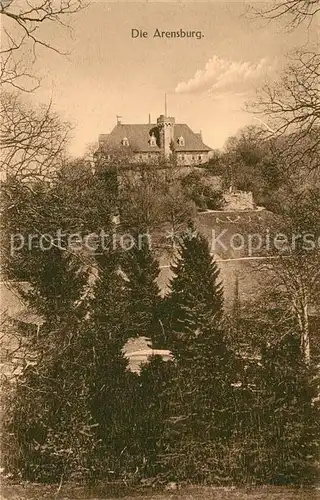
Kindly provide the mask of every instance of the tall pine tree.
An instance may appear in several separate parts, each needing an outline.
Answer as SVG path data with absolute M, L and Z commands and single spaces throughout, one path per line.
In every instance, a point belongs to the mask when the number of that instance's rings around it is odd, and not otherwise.
M 143 336 L 156 338 L 159 330 L 158 310 L 160 301 L 160 292 L 157 280 L 159 273 L 159 265 L 157 261 L 154 257 L 148 240 L 141 238 L 137 235 L 134 239 L 135 243 L 131 250 L 123 253 L 122 268 L 127 278 L 128 302 L 128 313 L 130 317 L 129 333 L 131 337 Z
M 227 345 L 224 336 L 222 323 L 223 307 L 223 292 L 219 277 L 219 271 L 210 254 L 208 243 L 204 237 L 189 232 L 180 243 L 178 258 L 172 268 L 174 275 L 171 285 L 171 293 L 167 300 L 171 319 L 172 337 L 171 347 L 176 363 L 176 373 L 168 388 L 167 395 L 169 399 L 170 414 L 165 431 L 166 450 L 163 454 L 163 465 L 167 469 L 170 479 L 187 480 L 210 483 L 220 481 L 227 473 L 223 465 L 223 457 L 233 430 L 233 389 L 232 384 L 237 379 L 235 357 Z
M 170 293 L 166 300 L 165 309 L 167 317 L 166 325 L 169 339 L 169 347 L 173 349 L 178 348 L 185 349 L 189 343 L 196 336 L 204 318 L 213 318 L 218 325 L 223 313 L 223 291 L 219 276 L 220 272 L 217 265 L 211 256 L 208 242 L 202 235 L 195 233 L 191 227 L 179 243 L 177 256 L 171 268 L 173 274 Z
M 230 472 L 225 459 L 234 430 L 234 384 L 238 379 L 236 357 L 225 341 L 222 325 L 212 324 L 212 319 L 202 318 L 202 325 L 192 343 L 188 343 L 188 349 L 183 348 L 181 353 L 176 349 L 174 353 L 177 363 L 175 377 L 171 382 L 168 388 L 168 393 L 170 412 L 165 431 L 166 451 L 163 455 L 163 461 L 172 479 L 183 481 L 190 480 L 196 482 L 212 484 L 221 484 L 228 476 Z
M 126 279 L 121 271 L 119 253 L 108 249 L 97 256 L 98 268 L 98 275 L 92 291 L 92 297 L 90 303 L 88 322 L 88 343 L 90 355 L 89 385 L 90 403 L 90 409 L 93 417 L 97 424 L 96 434 L 99 444 L 95 453 L 100 462 L 100 474 L 104 477 L 108 477 L 109 472 L 114 477 L 120 476 L 122 470 L 128 472 L 132 442 L 132 426 L 131 417 L 132 407 L 130 402 L 135 391 L 135 383 L 133 375 L 127 371 L 127 361 L 122 351 L 124 345 L 128 337 L 128 328 L 130 328 L 130 317 L 128 313 L 128 295 Z

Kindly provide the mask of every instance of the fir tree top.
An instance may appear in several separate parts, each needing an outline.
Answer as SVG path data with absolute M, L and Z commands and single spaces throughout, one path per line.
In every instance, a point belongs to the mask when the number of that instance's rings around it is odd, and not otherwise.
M 178 247 L 178 255 L 171 267 L 174 276 L 171 282 L 171 292 L 173 296 L 180 296 L 183 294 L 184 298 L 200 305 L 202 304 L 203 308 L 209 311 L 221 313 L 223 302 L 223 290 L 221 282 L 219 279 L 220 271 L 216 263 L 212 258 L 206 238 L 195 232 L 192 235 L 189 231 L 181 240 Z

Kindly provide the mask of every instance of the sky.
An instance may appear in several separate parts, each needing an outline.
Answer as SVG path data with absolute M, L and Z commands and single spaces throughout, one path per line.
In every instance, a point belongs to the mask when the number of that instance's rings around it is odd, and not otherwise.
M 196 132 L 202 131 L 204 142 L 213 148 L 222 148 L 227 138 L 249 123 L 257 123 L 245 109 L 245 103 L 253 99 L 257 88 L 267 79 L 271 80 L 278 77 L 285 63 L 285 54 L 297 46 L 307 42 L 310 35 L 303 27 L 289 34 L 279 22 L 267 25 L 247 14 L 249 4 L 240 2 L 129 2 L 92 2 L 86 9 L 70 18 L 71 30 L 51 25 L 43 26 L 39 33 L 58 48 L 69 53 L 63 56 L 40 48 L 34 70 L 43 77 L 42 84 L 32 98 L 40 102 L 52 99 L 54 109 L 74 126 L 73 137 L 70 146 L 70 153 L 75 156 L 83 154 L 87 146 L 97 141 L 99 134 L 109 133 L 116 123 L 116 116 L 121 115 L 123 123 L 147 123 L 149 114 L 153 123 L 164 110 L 164 94 L 167 93 L 168 114 L 175 117 L 177 123 L 186 123 Z M 152 38 L 157 27 L 161 31 L 183 30 L 202 31 L 202 38 Z M 147 31 L 149 38 L 132 38 L 132 29 Z

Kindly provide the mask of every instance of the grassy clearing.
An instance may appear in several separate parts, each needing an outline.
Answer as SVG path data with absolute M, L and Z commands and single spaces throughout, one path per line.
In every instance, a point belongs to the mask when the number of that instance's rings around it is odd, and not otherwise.
M 38 500 L 42 499 L 59 500 L 112 500 L 119 497 L 123 500 L 229 500 L 315 500 L 320 499 L 319 490 L 311 489 L 297 489 L 281 487 L 237 488 L 207 488 L 203 487 L 191 488 L 187 488 L 176 491 L 151 493 L 153 492 L 135 492 L 128 494 L 124 491 L 111 491 L 109 486 L 102 486 L 93 488 L 67 485 L 61 487 L 59 493 L 57 485 L 48 485 L 25 484 L 23 485 L 3 485 L 1 489 L 1 500 Z

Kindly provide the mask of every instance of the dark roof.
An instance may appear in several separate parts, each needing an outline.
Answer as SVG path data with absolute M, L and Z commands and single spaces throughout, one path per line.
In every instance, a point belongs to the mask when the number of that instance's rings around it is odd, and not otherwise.
M 113 148 L 117 149 L 119 148 L 128 149 L 128 147 L 122 145 L 122 139 L 127 138 L 129 142 L 129 148 L 135 152 L 159 152 L 162 150 L 159 146 L 159 132 L 157 124 L 117 124 L 111 132 L 110 134 L 102 134 L 99 138 L 100 147 Z M 201 135 L 193 132 L 187 124 L 174 124 L 174 134 L 175 150 L 178 152 L 207 152 L 212 149 L 202 142 Z M 153 133 L 155 135 L 157 142 L 157 146 L 150 146 L 149 141 Z M 181 135 L 184 139 L 185 146 L 180 146 L 177 142 Z

